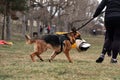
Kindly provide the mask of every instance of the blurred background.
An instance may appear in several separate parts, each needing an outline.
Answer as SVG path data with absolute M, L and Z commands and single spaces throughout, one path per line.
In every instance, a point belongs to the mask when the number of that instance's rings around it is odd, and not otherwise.
M 33 33 L 37 33 L 38 35 L 47 34 L 54 34 L 57 32 L 69 32 L 72 27 L 74 27 L 78 28 L 91 19 L 99 3 L 99 1 L 95 0 L 0 0 L 0 39 L 5 40 L 11 40 L 15 38 L 15 37 L 22 40 L 25 34 L 29 34 L 32 38 L 33 34 Z M 78 31 L 83 34 L 98 35 L 103 35 L 105 31 L 105 29 L 103 23 L 104 19 L 103 21 L 104 14 L 97 17 L 97 18 L 93 20 L 87 25 Z

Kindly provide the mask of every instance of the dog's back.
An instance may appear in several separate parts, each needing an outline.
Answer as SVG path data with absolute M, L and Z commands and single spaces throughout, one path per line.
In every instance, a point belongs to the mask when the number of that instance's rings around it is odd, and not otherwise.
M 45 35 L 42 37 L 42 41 L 43 40 L 48 44 L 52 45 L 54 47 L 58 47 L 60 44 L 59 36 L 55 35 Z

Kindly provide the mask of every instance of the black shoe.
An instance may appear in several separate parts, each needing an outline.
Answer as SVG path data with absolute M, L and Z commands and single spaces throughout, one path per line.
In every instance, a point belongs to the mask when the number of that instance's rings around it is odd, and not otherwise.
M 96 61 L 96 63 L 102 63 L 104 59 L 103 57 L 99 57 Z
M 117 63 L 117 59 L 111 59 L 111 61 L 109 62 L 113 63 Z

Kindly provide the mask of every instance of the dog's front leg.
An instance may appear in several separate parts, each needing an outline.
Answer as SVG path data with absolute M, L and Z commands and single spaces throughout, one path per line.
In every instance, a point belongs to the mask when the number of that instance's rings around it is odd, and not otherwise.
M 63 50 L 63 51 L 65 54 L 70 63 L 72 63 L 72 61 L 70 57 L 69 52 L 71 48 L 71 44 L 67 39 L 65 42 L 64 40 L 64 45 L 65 43 Z
M 73 63 L 71 59 L 68 51 L 66 51 L 64 52 L 66 56 L 70 63 Z

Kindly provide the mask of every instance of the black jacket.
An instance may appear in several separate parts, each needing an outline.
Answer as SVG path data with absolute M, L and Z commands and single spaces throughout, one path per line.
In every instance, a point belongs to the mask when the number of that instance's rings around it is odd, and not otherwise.
M 98 7 L 97 8 L 93 16 L 93 17 L 97 17 L 106 6 L 105 13 L 105 18 L 114 17 L 120 17 L 120 0 L 102 0 Z

